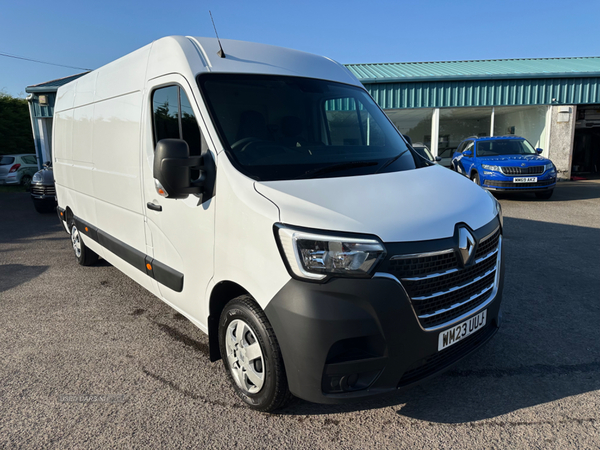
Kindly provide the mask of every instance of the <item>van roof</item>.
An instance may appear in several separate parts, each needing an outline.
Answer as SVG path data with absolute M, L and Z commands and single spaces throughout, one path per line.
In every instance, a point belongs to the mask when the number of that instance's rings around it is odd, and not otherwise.
M 307 77 L 331 80 L 362 86 L 346 67 L 329 58 L 296 50 L 270 45 L 235 40 L 221 39 L 221 43 L 226 57 L 222 58 L 218 55 L 219 45 L 216 38 L 192 37 L 186 37 L 200 50 L 206 72 L 237 73 L 272 74 Z
M 222 39 L 221 41 L 226 58 L 222 58 L 218 55 L 219 45 L 216 38 L 181 36 L 168 36 L 155 41 L 58 88 L 55 112 L 137 91 L 139 91 L 146 81 L 177 72 L 192 82 L 196 75 L 204 73 L 228 73 L 297 76 L 334 81 L 362 87 L 362 85 L 346 67 L 326 57 L 276 46 L 233 40 Z

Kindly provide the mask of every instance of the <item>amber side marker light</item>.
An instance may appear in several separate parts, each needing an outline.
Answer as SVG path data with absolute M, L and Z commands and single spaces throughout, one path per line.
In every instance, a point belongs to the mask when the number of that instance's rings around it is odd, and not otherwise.
M 85 231 L 88 232 L 89 231 L 87 226 L 86 228 L 85 226 Z
M 152 267 L 149 263 L 147 264 L 146 265 L 147 269 L 150 271 L 152 271 Z

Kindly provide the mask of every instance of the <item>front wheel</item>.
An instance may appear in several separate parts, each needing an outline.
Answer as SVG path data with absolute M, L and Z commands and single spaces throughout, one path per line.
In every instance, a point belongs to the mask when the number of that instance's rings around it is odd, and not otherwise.
M 242 295 L 230 301 L 225 307 L 220 317 L 219 328 L 219 345 L 223 362 L 237 395 L 252 409 L 268 412 L 283 407 L 291 398 L 281 352 L 274 332 L 264 313 L 251 297 L 247 295 Z
M 32 177 L 29 175 L 26 174 L 22 176 L 20 182 L 23 187 L 28 191 L 29 191 L 31 187 Z
M 535 195 L 538 199 L 549 199 L 552 197 L 554 188 L 549 190 L 541 192 L 536 192 Z
M 477 172 L 474 172 L 471 177 L 471 181 L 472 181 L 476 184 L 480 186 L 481 185 L 479 176 Z
M 74 253 L 79 264 L 83 266 L 89 266 L 94 264 L 98 261 L 99 257 L 96 253 L 89 249 L 85 244 L 82 239 L 79 231 L 73 221 L 71 224 L 71 240 Z

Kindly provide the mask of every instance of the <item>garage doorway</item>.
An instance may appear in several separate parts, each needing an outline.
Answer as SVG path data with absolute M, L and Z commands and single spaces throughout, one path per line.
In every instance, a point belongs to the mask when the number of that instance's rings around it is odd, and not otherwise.
M 600 105 L 583 106 L 579 105 L 577 109 L 577 118 L 575 126 L 575 131 L 571 172 L 573 176 L 585 177 L 592 176 L 593 178 L 600 176 Z

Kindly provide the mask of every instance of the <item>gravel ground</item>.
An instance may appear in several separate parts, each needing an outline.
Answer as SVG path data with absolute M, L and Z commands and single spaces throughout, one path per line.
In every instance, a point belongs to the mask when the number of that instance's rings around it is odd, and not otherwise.
M 231 391 L 221 363 L 210 363 L 207 357 L 207 338 L 188 321 L 105 262 L 93 267 L 79 267 L 71 253 L 70 242 L 54 214 L 37 215 L 26 193 L 0 193 L 0 448 L 112 448 L 116 447 L 295 448 L 600 448 L 600 181 L 560 183 L 551 201 L 538 201 L 532 196 L 504 197 L 506 277 L 503 327 L 490 343 L 445 374 L 409 391 L 348 406 L 319 406 L 298 400 L 279 414 L 263 414 L 244 408 Z

